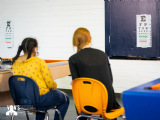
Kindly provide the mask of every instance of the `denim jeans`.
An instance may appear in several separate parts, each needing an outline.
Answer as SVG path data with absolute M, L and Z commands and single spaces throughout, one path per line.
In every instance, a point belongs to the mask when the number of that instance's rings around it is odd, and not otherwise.
M 57 106 L 56 108 L 60 111 L 62 119 L 63 120 L 68 108 L 69 104 L 69 96 L 68 98 L 67 94 L 64 93 L 57 89 L 55 90 L 49 90 L 51 91 L 45 94 L 46 95 L 42 95 L 41 94 L 40 99 L 39 105 L 43 110 L 47 108 L 47 110 L 53 108 L 54 105 L 58 105 Z M 45 113 L 36 113 L 36 120 L 44 120 L 45 116 Z M 55 115 L 54 120 L 59 120 L 59 117 L 57 112 L 55 112 Z

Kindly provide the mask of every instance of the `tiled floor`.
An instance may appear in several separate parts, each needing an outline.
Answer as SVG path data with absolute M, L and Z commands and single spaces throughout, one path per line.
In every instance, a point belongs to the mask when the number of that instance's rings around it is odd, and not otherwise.
M 64 120 L 75 120 L 77 115 L 76 113 L 75 106 L 73 98 L 71 94 L 69 94 L 70 100 L 70 104 L 66 115 Z M 7 110 L 8 112 L 7 107 L 0 107 L 0 120 L 10 120 L 11 117 L 10 116 L 6 116 L 6 114 Z M 15 116 L 14 120 L 26 120 L 26 117 L 23 111 L 19 111 L 17 116 Z M 54 118 L 54 110 L 50 110 L 48 111 L 49 113 L 49 120 L 53 120 Z M 31 120 L 35 120 L 35 114 L 31 114 L 29 115 L 30 119 Z M 120 105 L 122 105 L 122 103 L 121 99 L 118 98 L 117 100 Z M 118 118 L 118 120 L 123 120 L 122 118 Z

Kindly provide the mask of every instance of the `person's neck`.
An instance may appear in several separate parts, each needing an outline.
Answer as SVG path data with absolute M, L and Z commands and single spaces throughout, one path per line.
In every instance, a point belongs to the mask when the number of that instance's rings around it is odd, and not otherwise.
M 24 53 L 24 55 L 22 55 L 28 57 L 28 53 Z M 34 57 L 33 53 L 32 52 L 31 57 Z
M 89 44 L 87 45 L 85 45 L 82 49 L 86 48 L 90 48 Z
M 19 62 L 23 62 L 27 60 L 28 54 L 29 53 L 24 53 L 24 55 L 17 57 L 19 58 L 15 61 Z M 31 53 L 31 58 L 34 57 L 33 53 L 32 55 Z

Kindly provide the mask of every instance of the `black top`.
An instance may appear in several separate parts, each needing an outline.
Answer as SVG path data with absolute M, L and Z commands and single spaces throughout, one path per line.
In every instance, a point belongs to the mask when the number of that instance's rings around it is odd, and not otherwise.
M 86 48 L 79 51 L 79 52 L 73 55 L 69 58 L 69 64 L 72 77 L 73 80 L 80 77 L 85 77 L 92 78 L 98 80 L 104 84 L 107 89 L 108 93 L 108 104 L 107 111 L 116 108 L 114 109 L 119 108 L 119 104 L 116 102 L 114 92 L 112 85 L 113 81 L 112 74 L 110 66 L 108 59 L 108 57 L 104 52 L 97 49 L 90 48 Z

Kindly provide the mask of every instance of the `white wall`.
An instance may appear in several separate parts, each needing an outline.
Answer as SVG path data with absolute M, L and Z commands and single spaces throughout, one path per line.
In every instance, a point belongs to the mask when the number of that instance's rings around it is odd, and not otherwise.
M 113 76 L 113 86 L 116 93 L 122 93 L 123 91 L 131 88 L 142 84 L 156 79 L 159 78 L 160 78 L 160 61 L 155 61 L 137 60 L 110 60 L 111 67 Z M 71 78 L 72 77 L 66 76 L 68 77 L 61 78 L 56 80 L 57 83 L 59 88 L 71 89 L 71 84 L 70 86 Z
M 104 30 L 105 32 L 104 13 L 104 0 L 0 0 L 0 45 L 0 56 L 5 58 L 9 58 L 13 57 L 16 53 L 19 45 L 20 45 L 22 40 L 26 37 L 33 37 L 37 38 L 39 43 L 40 49 L 40 57 L 44 59 L 51 59 L 66 60 L 74 53 L 72 45 L 72 37 L 75 30 L 79 27 L 84 27 L 90 30 L 92 38 L 92 46 L 96 48 L 100 49 L 104 51 L 105 47 L 104 40 L 105 42 L 105 35 Z M 15 47 L 12 49 L 6 49 L 4 41 L 4 30 L 5 32 L 4 24 L 7 20 L 11 20 L 14 24 L 15 28 Z
M 114 81 L 113 85 L 115 89 L 115 92 L 119 93 L 123 91 L 131 88 L 156 79 L 159 78 L 160 78 L 160 61 L 156 61 L 138 60 L 110 60 L 112 70 L 113 74 Z

